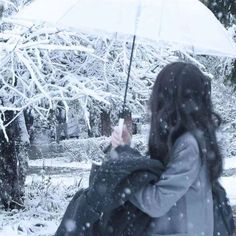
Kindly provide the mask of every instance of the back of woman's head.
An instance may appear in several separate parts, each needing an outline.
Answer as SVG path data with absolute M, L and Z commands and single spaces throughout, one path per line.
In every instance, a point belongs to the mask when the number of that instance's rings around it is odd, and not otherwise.
M 209 173 L 212 181 L 218 178 L 222 171 L 222 161 L 215 135 L 216 126 L 220 124 L 220 117 L 213 111 L 211 99 L 211 86 L 210 81 L 194 64 L 180 62 L 176 62 L 165 66 L 158 75 L 153 88 L 150 104 L 151 112 L 151 125 L 149 141 L 149 150 L 151 158 L 160 159 L 164 164 L 168 163 L 170 151 L 176 139 L 185 132 L 190 131 L 196 138 L 199 144 L 202 152 L 202 156 L 206 156 L 208 165 Z M 205 141 L 205 145 L 201 145 L 201 141 L 202 137 Z M 202 147 L 206 145 L 206 149 Z

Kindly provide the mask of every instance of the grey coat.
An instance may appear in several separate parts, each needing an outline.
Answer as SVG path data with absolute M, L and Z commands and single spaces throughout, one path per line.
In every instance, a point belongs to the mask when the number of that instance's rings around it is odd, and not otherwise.
M 131 200 L 134 205 L 153 218 L 145 236 L 205 236 L 213 236 L 213 210 L 212 191 L 207 172 L 206 163 L 200 159 L 199 148 L 196 140 L 192 134 L 187 132 L 176 140 L 171 152 L 170 161 L 165 171 L 162 175 L 161 180 L 154 185 L 149 185 L 139 190 Z

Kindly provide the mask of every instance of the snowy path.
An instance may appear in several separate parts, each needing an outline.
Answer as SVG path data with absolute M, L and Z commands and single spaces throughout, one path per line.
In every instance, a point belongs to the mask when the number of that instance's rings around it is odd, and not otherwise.
M 45 172 L 50 174 L 51 180 L 57 184 L 61 181 L 67 185 L 73 184 L 73 179 L 75 180 L 79 177 L 81 173 L 87 173 L 88 176 L 92 163 L 88 161 L 82 162 L 65 162 L 64 159 L 59 158 L 57 159 L 51 159 L 31 160 L 29 164 L 30 164 L 31 168 L 36 172 L 44 167 Z M 235 172 L 236 166 L 236 158 L 229 158 L 225 159 L 224 166 L 224 175 L 221 179 L 221 182 L 226 189 L 229 198 L 231 203 L 236 206 L 236 170 Z M 29 175 L 27 179 L 27 184 L 34 178 L 40 178 L 39 176 Z

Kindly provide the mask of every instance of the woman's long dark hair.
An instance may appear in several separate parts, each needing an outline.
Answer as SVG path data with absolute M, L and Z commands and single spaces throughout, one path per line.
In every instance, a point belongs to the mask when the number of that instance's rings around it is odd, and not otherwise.
M 152 93 L 150 102 L 151 114 L 151 123 L 149 141 L 149 151 L 151 158 L 160 160 L 165 164 L 167 164 L 169 160 L 170 151 L 176 139 L 182 134 L 189 131 L 194 135 L 197 140 L 200 147 L 201 156 L 206 158 L 210 178 L 212 182 L 218 179 L 222 172 L 222 159 L 217 142 L 215 133 L 217 126 L 219 126 L 221 122 L 220 116 L 213 111 L 211 99 L 211 84 L 209 79 L 193 64 L 180 62 L 176 62 L 168 65 L 158 74 Z

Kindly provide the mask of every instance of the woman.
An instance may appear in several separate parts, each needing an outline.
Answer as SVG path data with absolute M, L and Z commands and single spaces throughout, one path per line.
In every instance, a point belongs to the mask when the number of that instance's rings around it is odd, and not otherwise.
M 151 107 L 151 120 L 149 140 L 149 153 L 151 158 L 160 160 L 165 166 L 165 170 L 161 178 L 157 183 L 148 185 L 139 190 L 130 201 L 141 210 L 152 217 L 152 221 L 145 235 L 160 236 L 160 235 L 197 236 L 204 235 L 209 236 L 213 236 L 213 214 L 212 183 L 218 179 L 222 172 L 222 159 L 216 139 L 215 131 L 220 122 L 220 117 L 213 111 L 211 99 L 211 87 L 209 79 L 195 66 L 188 63 L 176 62 L 166 66 L 158 75 L 152 91 L 150 109 Z M 117 130 L 112 133 L 112 145 L 114 149 L 119 145 L 126 144 L 130 141 L 128 133 L 124 128 L 121 139 Z

